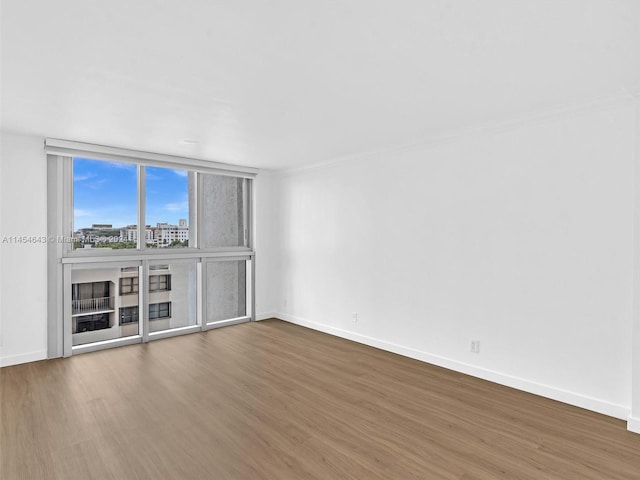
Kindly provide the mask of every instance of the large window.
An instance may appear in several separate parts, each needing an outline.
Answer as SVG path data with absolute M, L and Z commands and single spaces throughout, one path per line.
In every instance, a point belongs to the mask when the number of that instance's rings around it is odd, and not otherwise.
M 144 167 L 141 171 L 136 164 L 88 159 L 75 157 L 73 161 L 73 249 L 97 248 L 110 249 L 137 249 L 140 243 L 145 248 L 166 248 L 187 247 L 189 243 L 189 191 L 194 189 L 193 180 L 189 181 L 188 170 L 153 167 Z M 144 189 L 145 216 L 138 219 L 138 205 Z M 138 188 L 138 184 L 144 185 L 142 189 Z
M 189 220 L 190 216 L 189 207 L 189 174 L 188 170 L 153 167 L 146 167 L 146 219 L 145 224 L 149 232 L 145 240 L 147 247 L 168 248 L 189 247 Z
M 137 248 L 137 198 L 138 172 L 135 164 L 109 161 L 101 161 L 79 157 L 73 159 L 73 249 L 92 248 L 121 249 Z
M 102 249 L 95 255 L 104 255 L 106 251 L 140 249 L 171 249 L 193 247 L 207 249 L 250 248 L 248 223 L 249 209 L 249 179 L 240 177 L 196 172 L 185 169 L 160 167 L 76 157 L 72 161 L 73 228 L 71 249 L 89 255 L 88 249 Z M 200 206 L 198 217 L 196 203 Z
M 51 332 L 61 332 L 49 339 L 50 357 L 66 355 L 128 343 L 144 342 L 177 334 L 189 333 L 252 319 L 253 257 L 251 227 L 252 180 L 257 170 L 217 163 L 101 147 L 57 140 L 47 140 L 46 148 L 49 155 L 49 231 L 58 241 L 49 244 L 49 272 L 55 282 L 50 286 Z M 63 292 L 59 301 L 56 292 Z
M 202 211 L 202 246 L 206 248 L 227 247 L 237 247 L 246 246 L 248 241 L 247 234 L 246 196 L 247 179 L 226 176 L 206 174 L 201 176 L 201 191 L 204 199 Z

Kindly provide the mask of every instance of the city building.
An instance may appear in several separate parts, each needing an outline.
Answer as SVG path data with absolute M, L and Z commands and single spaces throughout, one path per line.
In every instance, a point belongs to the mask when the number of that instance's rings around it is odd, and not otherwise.
M 74 240 L 82 247 L 98 246 L 111 243 L 130 242 L 137 242 L 138 232 L 137 225 L 129 225 L 119 228 L 115 228 L 110 224 L 93 224 L 92 227 L 81 228 L 76 231 L 73 236 Z M 189 228 L 186 219 L 180 219 L 177 225 L 170 224 L 165 222 L 159 223 L 154 227 L 146 224 L 145 231 L 145 243 L 149 246 L 166 247 L 170 246 L 176 241 L 181 243 L 186 246 L 189 239 Z
M 166 247 L 176 241 L 183 242 L 188 242 L 189 238 L 189 231 L 186 219 L 180 219 L 178 225 L 174 225 L 166 223 L 157 223 L 154 233 L 154 243 L 159 247 Z
M 111 340 L 138 334 L 139 310 L 139 272 L 137 267 L 125 267 L 79 270 L 73 272 L 72 285 L 72 339 L 74 345 Z M 166 330 L 176 326 L 171 313 L 175 307 L 181 312 L 187 308 L 184 306 L 186 286 L 181 282 L 176 283 L 177 291 L 172 289 L 172 274 L 169 265 L 152 266 L 148 279 L 149 305 L 149 321 L 153 330 Z
M 78 229 L 74 234 L 74 239 L 83 244 L 96 244 L 117 242 L 123 240 L 121 228 L 115 228 L 110 224 L 92 224 L 92 226 L 90 227 Z
M 120 237 L 124 240 L 131 242 L 137 242 L 138 232 L 137 225 L 128 225 L 120 230 Z M 145 225 L 145 242 L 148 244 L 155 244 L 155 229 L 149 225 Z

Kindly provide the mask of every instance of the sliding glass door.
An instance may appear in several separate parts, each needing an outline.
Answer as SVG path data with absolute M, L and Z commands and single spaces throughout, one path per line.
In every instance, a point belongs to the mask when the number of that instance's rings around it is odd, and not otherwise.
M 252 256 L 192 258 L 175 258 L 144 260 L 130 262 L 110 261 L 65 264 L 63 285 L 65 318 L 64 327 L 65 356 L 95 350 L 201 331 L 251 320 L 252 310 L 251 298 Z
M 66 315 L 64 329 L 65 345 L 67 349 L 81 351 L 91 345 L 108 345 L 124 343 L 130 343 L 141 338 L 139 315 L 140 304 L 139 281 L 141 262 L 124 263 L 120 262 L 110 262 L 108 263 L 87 263 L 65 266 L 64 299 L 64 308 Z
M 173 331 L 178 331 L 191 328 L 199 329 L 201 324 L 197 310 L 199 287 L 197 283 L 197 275 L 198 263 L 194 260 L 174 260 L 167 263 L 154 263 L 149 266 L 147 278 L 147 290 L 148 294 L 147 317 L 149 321 L 149 333 L 152 337 L 160 332 L 167 333 Z
M 205 311 L 206 326 L 210 327 L 219 326 L 249 318 L 251 306 L 247 302 L 250 285 L 250 261 L 246 259 L 237 259 L 212 260 L 205 262 L 205 269 L 204 274 L 206 294 Z

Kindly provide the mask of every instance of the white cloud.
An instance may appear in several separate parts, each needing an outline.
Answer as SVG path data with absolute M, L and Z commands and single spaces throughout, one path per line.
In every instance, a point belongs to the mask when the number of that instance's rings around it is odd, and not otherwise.
M 91 211 L 82 209 L 74 209 L 74 216 L 77 217 L 87 217 L 92 215 L 93 214 Z
M 107 179 L 103 178 L 98 180 L 97 180 L 86 184 L 86 187 L 93 189 L 97 189 L 107 182 Z
M 111 167 L 127 170 L 131 170 L 132 171 L 137 169 L 137 165 L 135 164 L 112 162 L 106 161 L 105 164 Z
M 187 177 L 188 175 L 188 171 L 184 170 L 171 170 L 177 175 L 183 177 Z
M 78 175 L 74 176 L 74 182 L 78 182 L 90 179 L 95 177 L 97 175 L 90 174 L 86 174 L 84 175 Z
M 164 207 L 167 211 L 174 212 L 183 212 L 188 210 L 188 201 L 184 201 L 182 202 L 178 202 L 168 203 L 164 205 Z

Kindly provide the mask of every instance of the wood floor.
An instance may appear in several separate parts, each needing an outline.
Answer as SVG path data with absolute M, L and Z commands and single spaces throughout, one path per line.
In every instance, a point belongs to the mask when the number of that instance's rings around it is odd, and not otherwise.
M 100 352 L 0 369 L 1 395 L 0 477 L 4 480 L 147 479 L 297 479 L 438 479 L 568 479 L 595 480 L 640 478 L 640 436 L 628 432 L 624 422 L 276 320 L 269 320 Z

